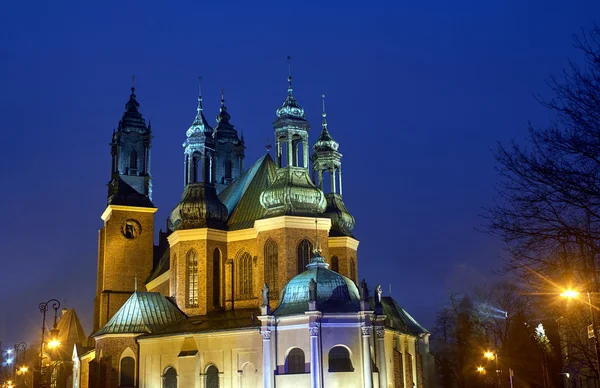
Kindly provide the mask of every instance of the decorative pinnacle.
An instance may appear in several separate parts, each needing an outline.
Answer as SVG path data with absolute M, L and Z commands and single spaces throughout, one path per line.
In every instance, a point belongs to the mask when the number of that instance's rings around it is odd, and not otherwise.
M 221 104 L 223 107 L 225 103 L 224 94 L 224 89 L 221 89 L 222 95 Z
M 315 255 L 320 255 L 321 251 L 319 244 L 318 235 L 318 219 L 315 219 L 315 235 L 316 233 L 315 247 L 314 251 Z
M 132 92 L 132 94 L 135 89 L 135 76 L 136 75 L 132 74 L 132 89 L 131 87 Z
M 289 56 L 287 57 L 288 63 L 288 93 L 291 94 L 293 90 L 292 88 L 292 84 L 291 67 L 291 56 Z
M 267 153 L 269 153 L 272 147 L 270 139 L 271 138 L 267 138 L 266 141 L 265 146 Z
M 325 94 L 322 94 L 322 117 L 324 118 L 326 117 L 325 104 Z
M 198 112 L 202 111 L 202 78 L 200 75 L 198 78 L 198 109 L 197 107 Z

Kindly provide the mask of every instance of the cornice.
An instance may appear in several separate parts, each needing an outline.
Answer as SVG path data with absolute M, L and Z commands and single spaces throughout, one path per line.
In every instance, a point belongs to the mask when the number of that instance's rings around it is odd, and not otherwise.
M 315 228 L 315 220 L 317 220 L 317 229 L 329 231 L 331 227 L 331 220 L 328 218 L 320 218 L 292 216 L 280 216 L 271 218 L 256 220 L 254 224 L 254 228 L 257 234 L 261 232 L 271 230 L 283 228 L 309 229 L 314 230 Z
M 107 207 L 101 216 L 101 219 L 106 222 L 110 218 L 112 211 L 126 211 L 142 213 L 155 213 L 159 208 L 137 207 L 133 206 L 115 205 L 108 205 Z
M 169 270 L 159 276 L 146 284 L 146 290 L 150 291 L 148 290 L 154 289 L 157 287 L 170 279 L 170 270 Z
M 360 242 L 357 240 L 351 237 L 346 236 L 343 236 L 339 237 L 329 237 L 328 240 L 328 244 L 329 248 L 336 248 L 340 247 L 345 248 L 349 248 L 354 250 L 358 250 L 357 249 Z
M 331 220 L 328 218 L 320 218 L 289 216 L 282 216 L 259 220 L 256 220 L 253 228 L 231 231 L 227 231 L 205 228 L 177 230 L 168 236 L 168 240 L 171 247 L 180 242 L 187 241 L 210 240 L 227 243 L 232 242 L 254 239 L 262 232 L 283 228 L 291 228 L 315 230 L 315 220 L 318 220 L 317 225 L 317 229 L 329 232 L 331 225 Z M 358 242 L 354 245 L 358 246 Z

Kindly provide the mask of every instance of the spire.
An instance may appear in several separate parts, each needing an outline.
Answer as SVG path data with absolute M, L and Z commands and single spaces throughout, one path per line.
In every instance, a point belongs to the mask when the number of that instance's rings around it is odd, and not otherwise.
M 186 133 L 187 137 L 200 133 L 204 134 L 207 133 L 212 133 L 213 130 L 208 123 L 206 119 L 203 114 L 203 107 L 202 103 L 203 99 L 202 94 L 202 78 L 200 75 L 198 78 L 198 96 L 197 115 L 192 125 Z
M 322 117 L 323 117 L 322 121 L 322 125 L 325 130 L 327 128 L 327 124 L 326 117 L 327 116 L 325 108 L 325 94 L 322 94 Z
M 292 85 L 291 66 L 291 56 L 289 56 L 287 57 L 288 63 L 288 94 L 291 95 L 292 95 L 293 90 Z
M 217 123 L 221 123 L 221 122 L 225 123 L 229 123 L 231 117 L 228 113 L 225 105 L 224 90 L 223 88 L 221 91 L 221 104 L 220 111 L 216 118 Z M 218 130 L 219 126 L 217 126 Z
M 137 102 L 135 92 L 135 75 L 132 75 L 132 83 L 131 92 L 129 100 L 126 104 L 126 112 L 138 112 L 138 111 L 140 104 Z

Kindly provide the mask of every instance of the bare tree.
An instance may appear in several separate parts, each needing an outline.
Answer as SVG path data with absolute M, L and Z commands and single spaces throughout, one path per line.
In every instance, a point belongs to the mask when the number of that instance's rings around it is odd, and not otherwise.
M 555 114 L 556 119 L 548 129 L 529 126 L 529 143 L 527 147 L 512 142 L 508 145 L 499 145 L 495 155 L 501 180 L 497 187 L 497 198 L 494 206 L 486 209 L 487 231 L 505 241 L 510 254 L 504 269 L 513 272 L 536 293 L 559 295 L 561 289 L 572 287 L 595 293 L 599 292 L 598 273 L 600 266 L 600 28 L 596 26 L 589 31 L 574 36 L 574 45 L 583 54 L 582 64 L 572 62 L 560 77 L 551 77 L 548 83 L 555 96 L 548 100 L 540 99 L 541 103 Z M 583 362 L 598 376 L 586 338 L 573 335 L 570 341 L 572 349 L 582 350 L 570 353 L 570 360 L 579 363 Z M 562 316 L 574 332 L 580 332 L 590 319 L 555 308 L 557 315 Z

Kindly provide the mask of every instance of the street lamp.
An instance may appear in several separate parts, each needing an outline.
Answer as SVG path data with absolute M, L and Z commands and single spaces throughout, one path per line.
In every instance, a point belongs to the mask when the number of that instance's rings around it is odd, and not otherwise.
M 492 360 L 495 359 L 496 372 L 497 382 L 497 387 L 501 387 L 500 378 L 500 371 L 498 361 L 498 356 L 497 352 L 493 352 L 489 350 L 484 353 L 484 357 L 488 359 L 488 360 Z
M 591 295 L 589 291 L 586 291 L 588 301 L 587 301 L 589 309 L 590 319 L 591 323 L 589 327 L 591 326 L 591 334 L 588 328 L 588 338 L 591 338 L 593 336 L 595 348 L 596 363 L 597 365 L 598 371 L 600 371 L 600 344 L 597 337 L 598 337 L 596 327 L 595 320 L 592 308 Z M 568 300 L 577 299 L 580 294 L 578 291 L 567 289 L 559 295 L 568 299 Z M 600 375 L 599 378 L 600 381 Z
M 60 307 L 60 302 L 56 299 L 51 299 L 46 302 L 40 303 L 39 309 L 43 316 L 42 327 L 39 364 L 40 380 L 42 379 L 43 372 L 43 362 L 44 352 L 46 317 L 46 313 L 48 309 L 48 305 L 52 302 L 52 307 L 55 311 L 54 316 L 54 321 L 53 328 L 50 333 L 52 339 L 48 345 L 50 349 L 54 348 L 60 344 L 57 340 L 59 330 L 57 328 L 57 312 Z M 44 386 L 41 380 L 40 382 L 40 386 Z
M 14 347 L 14 354 L 15 352 L 13 367 L 13 377 L 16 381 L 17 380 L 16 376 L 17 370 L 17 365 L 19 362 L 19 352 L 20 350 L 24 353 L 27 348 L 27 344 L 24 342 L 20 342 L 22 343 L 15 344 Z
M 485 368 L 482 366 L 478 366 L 477 368 L 477 372 L 481 374 L 485 374 Z

